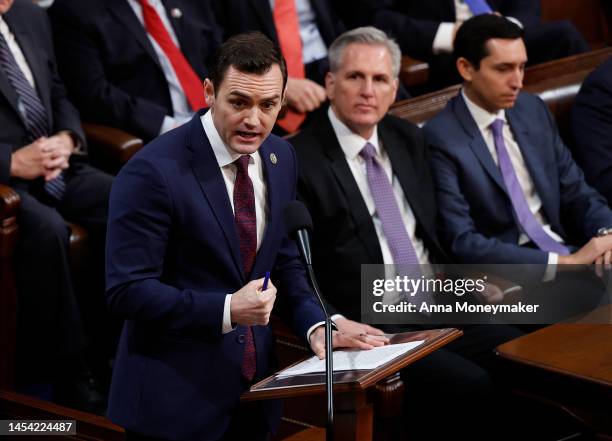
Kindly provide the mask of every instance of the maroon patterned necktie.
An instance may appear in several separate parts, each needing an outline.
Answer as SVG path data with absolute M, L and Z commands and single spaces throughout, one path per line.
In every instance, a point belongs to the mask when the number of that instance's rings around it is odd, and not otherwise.
M 257 231 L 254 190 L 252 182 L 248 174 L 248 166 L 251 155 L 244 155 L 234 162 L 237 169 L 233 195 L 235 221 L 236 229 L 238 234 L 241 254 L 245 276 L 248 278 L 251 272 L 255 259 L 257 248 Z M 252 381 L 255 375 L 256 369 L 256 350 L 252 330 L 250 326 L 247 329 L 245 337 L 245 346 L 242 367 L 242 374 L 248 381 Z

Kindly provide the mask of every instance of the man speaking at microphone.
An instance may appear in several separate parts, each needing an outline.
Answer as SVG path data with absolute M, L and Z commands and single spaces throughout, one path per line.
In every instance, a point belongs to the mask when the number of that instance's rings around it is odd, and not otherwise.
M 267 323 L 279 290 L 296 333 L 307 339 L 316 355 L 324 356 L 324 316 L 311 291 L 295 245 L 288 239 L 282 215 L 285 205 L 295 198 L 296 168 L 294 152 L 288 143 L 270 133 L 283 102 L 287 76 L 286 66 L 278 48 L 261 33 L 234 36 L 219 48 L 204 88 L 210 111 L 200 111 L 190 122 L 152 141 L 123 168 L 116 180 L 111 194 L 107 251 L 107 299 L 112 312 L 126 319 L 118 349 L 109 399 L 108 418 L 126 428 L 127 439 L 207 440 L 266 439 L 280 420 L 280 405 L 276 402 L 241 404 L 239 398 L 251 383 L 270 374 L 274 366 L 272 330 Z M 367 348 L 383 344 L 383 340 L 335 333 L 333 345 Z M 263 274 L 272 269 L 272 280 L 263 291 Z

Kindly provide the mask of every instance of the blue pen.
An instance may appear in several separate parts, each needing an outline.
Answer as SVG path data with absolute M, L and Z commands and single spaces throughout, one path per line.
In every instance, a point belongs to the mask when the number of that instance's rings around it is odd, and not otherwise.
M 267 290 L 268 284 L 270 277 L 270 271 L 267 271 L 265 274 L 264 281 L 263 285 L 262 290 L 263 291 Z

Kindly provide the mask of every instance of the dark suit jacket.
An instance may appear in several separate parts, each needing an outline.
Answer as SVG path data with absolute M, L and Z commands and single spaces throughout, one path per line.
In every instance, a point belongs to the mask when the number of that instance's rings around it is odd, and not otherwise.
M 190 440 L 216 440 L 224 432 L 244 390 L 241 377 L 245 327 L 239 326 L 227 335 L 221 332 L 225 296 L 238 290 L 250 280 L 262 277 L 269 269 L 281 297 L 289 304 L 296 333 L 305 337 L 310 326 L 323 319 L 322 311 L 314 300 L 295 246 L 287 237 L 282 216 L 285 205 L 295 198 L 296 164 L 293 149 L 286 141 L 271 135 L 260 148 L 267 186 L 268 218 L 266 229 L 251 275 L 244 274 L 232 209 L 221 172 L 197 114 L 191 122 L 156 139 L 135 156 L 117 176 L 111 195 L 107 247 L 107 296 L 111 311 L 126 319 L 118 349 L 110 395 L 108 416 L 113 421 L 133 431 L 165 439 Z M 270 326 L 254 326 L 258 378 L 268 375 L 274 365 L 272 332 Z M 271 427 L 279 420 L 279 406 L 274 402 L 266 404 Z M 273 164 L 269 158 L 273 152 L 279 162 Z
M 385 31 L 398 41 L 404 54 L 420 59 L 430 60 L 432 56 L 432 47 L 435 35 L 441 22 L 454 22 L 456 18 L 454 0 L 430 0 L 426 1 L 414 0 L 338 0 L 338 12 L 349 26 L 373 25 Z M 540 2 L 531 0 L 486 0 L 492 9 L 506 16 L 511 16 L 519 19 L 526 28 L 539 23 L 540 9 Z
M 233 35 L 251 31 L 260 31 L 278 44 L 278 39 L 269 0 L 213 0 L 219 23 L 224 29 L 224 37 L 228 38 Z M 329 47 L 335 38 L 345 30 L 344 26 L 339 20 L 331 6 L 331 0 L 309 0 L 315 13 L 315 18 L 318 29 L 325 44 Z
M 78 0 L 56 0 L 49 11 L 52 22 L 57 52 L 61 73 L 84 120 L 117 127 L 149 140 L 158 135 L 165 115 L 174 115 L 167 82 L 158 59 L 142 25 L 126 0 L 93 0 L 85 2 Z M 203 79 L 207 76 L 206 61 L 220 43 L 220 33 L 212 19 L 212 11 L 208 16 L 208 21 L 204 21 L 191 2 L 196 0 L 164 0 L 168 15 L 179 42 L 181 50 L 196 73 Z M 183 13 L 179 18 L 169 12 L 177 7 Z
M 425 135 L 432 148 L 432 161 L 440 218 L 441 239 L 460 263 L 532 263 L 547 264 L 547 254 L 537 249 L 518 246 L 520 232 L 515 221 L 510 199 L 506 192 L 502 177 L 461 94 L 451 100 L 444 109 L 425 126 Z M 571 245 L 580 246 L 597 234 L 597 228 L 612 225 L 612 212 L 599 194 L 586 184 L 583 175 L 560 138 L 552 116 L 540 98 L 526 93 L 521 93 L 514 107 L 506 111 L 506 115 L 542 203 L 544 213 L 553 230 Z
M 3 17 L 14 35 L 26 59 L 34 77 L 38 94 L 46 110 L 49 130 L 51 134 L 64 130 L 71 130 L 83 143 L 84 138 L 80 125 L 79 114 L 67 98 L 65 88 L 58 75 L 52 42 L 50 25 L 44 11 L 27 0 L 16 0 L 11 8 Z M 22 186 L 26 183 L 9 178 L 11 153 L 29 143 L 26 126 L 17 105 L 17 95 L 2 69 L 0 69 L 0 183 Z
M 360 320 L 360 279 L 361 264 L 383 264 L 383 258 L 373 222 L 325 111 L 311 126 L 290 139 L 296 150 L 299 162 L 298 196 L 306 205 L 312 215 L 314 227 L 312 242 L 313 263 L 323 294 L 336 311 L 353 320 Z M 417 220 L 417 234 L 423 241 L 433 262 L 445 263 L 447 260 L 437 241 L 435 229 L 436 207 L 433 181 L 430 172 L 425 145 L 421 131 L 411 123 L 392 116 L 387 116 L 379 123 L 378 130 L 382 143 L 389 155 L 395 175 L 399 181 Z
M 612 203 L 612 60 L 609 60 L 588 76 L 575 100 L 572 112 L 572 125 L 574 144 L 573 154 L 578 164 L 582 167 L 588 181 Z

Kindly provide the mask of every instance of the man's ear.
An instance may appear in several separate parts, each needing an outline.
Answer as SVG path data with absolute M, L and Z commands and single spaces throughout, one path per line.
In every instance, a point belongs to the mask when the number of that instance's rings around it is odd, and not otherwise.
M 456 67 L 459 73 L 464 81 L 472 81 L 475 68 L 470 61 L 463 57 L 459 57 L 456 62 Z
M 328 71 L 325 77 L 325 86 L 327 97 L 330 101 L 334 99 L 335 77 L 333 73 L 329 72 Z
M 204 82 L 204 87 L 205 99 L 208 106 L 211 107 L 213 106 L 215 98 L 215 94 L 214 87 L 212 81 L 208 78 L 206 78 Z

